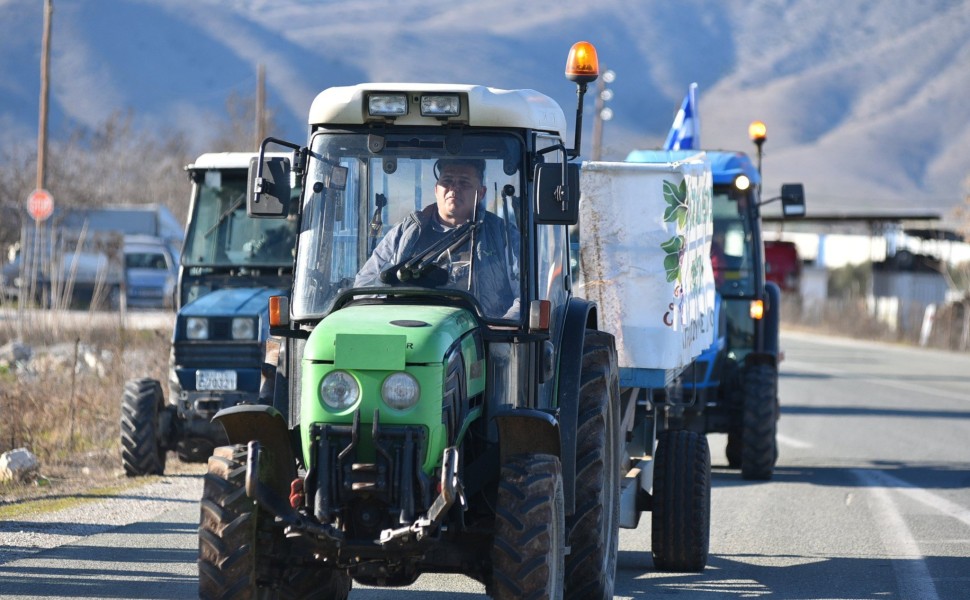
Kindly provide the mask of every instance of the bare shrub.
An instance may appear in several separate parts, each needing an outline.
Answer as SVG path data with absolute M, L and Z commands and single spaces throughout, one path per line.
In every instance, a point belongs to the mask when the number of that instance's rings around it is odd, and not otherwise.
M 22 446 L 26 447 L 39 457 L 45 469 L 83 465 L 102 467 L 118 463 L 120 400 L 124 383 L 129 378 L 145 376 L 167 381 L 170 331 L 124 329 L 111 324 L 88 324 L 54 329 L 40 326 L 26 329 L 22 342 L 31 347 L 32 357 L 26 363 L 0 368 L 0 452 Z M 7 326 L 0 330 L 0 346 L 14 338 Z

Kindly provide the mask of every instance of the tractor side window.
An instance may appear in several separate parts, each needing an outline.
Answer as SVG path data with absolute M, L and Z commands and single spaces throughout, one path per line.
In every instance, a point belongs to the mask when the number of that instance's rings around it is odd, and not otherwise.
M 739 205 L 738 199 L 716 191 L 713 198 L 713 232 L 711 246 L 711 260 L 718 291 L 726 296 L 741 296 L 753 294 L 754 276 L 751 257 L 752 235 L 742 214 L 743 207 Z

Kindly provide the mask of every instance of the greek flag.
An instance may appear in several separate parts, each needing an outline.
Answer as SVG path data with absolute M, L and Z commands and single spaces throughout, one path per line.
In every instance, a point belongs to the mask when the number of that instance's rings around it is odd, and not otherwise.
M 664 150 L 676 150 L 699 149 L 700 145 L 700 136 L 699 117 L 696 110 L 695 91 L 697 84 L 692 83 L 676 115 L 663 147 Z

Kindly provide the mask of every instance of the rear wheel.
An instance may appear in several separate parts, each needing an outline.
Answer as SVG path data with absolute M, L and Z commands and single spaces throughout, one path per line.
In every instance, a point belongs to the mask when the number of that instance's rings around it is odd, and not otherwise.
M 566 598 L 613 598 L 618 540 L 619 491 L 619 423 L 617 412 L 619 389 L 611 335 L 588 329 L 584 340 L 577 437 L 575 513 L 566 520 L 570 553 L 566 558 L 565 593 Z
M 558 457 L 542 454 L 510 456 L 502 467 L 497 500 L 494 540 L 491 555 L 493 571 L 488 591 L 489 595 L 497 600 L 546 599 L 559 600 L 563 595 L 565 528 L 563 486 L 560 463 Z
M 744 395 L 741 465 L 742 478 L 750 480 L 771 480 L 777 456 L 776 436 L 777 430 L 777 369 L 770 364 L 757 364 L 751 366 L 746 370 L 743 383 Z
M 682 572 L 698 572 L 704 570 L 709 552 L 710 496 L 710 456 L 706 435 L 686 430 L 668 430 L 659 434 L 653 483 L 652 534 L 651 542 L 654 564 L 659 570 Z
M 166 452 L 160 416 L 165 409 L 161 387 L 158 381 L 145 378 L 126 382 L 123 393 L 120 424 L 122 462 L 126 475 L 130 477 L 163 474 L 166 460 Z
M 232 599 L 249 600 L 258 598 L 346 600 L 351 586 L 350 579 L 345 573 L 309 567 L 297 568 L 271 564 L 272 553 L 278 546 L 279 537 L 274 529 L 272 517 L 258 508 L 254 501 L 247 497 L 245 490 L 247 447 L 243 445 L 217 447 L 208 461 L 208 471 L 205 476 L 200 512 L 199 543 L 199 597 L 203 599 Z M 272 583 L 272 587 L 260 585 L 261 576 Z

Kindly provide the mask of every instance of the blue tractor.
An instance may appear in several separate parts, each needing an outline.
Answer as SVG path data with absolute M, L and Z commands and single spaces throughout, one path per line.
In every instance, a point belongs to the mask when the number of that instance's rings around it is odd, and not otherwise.
M 288 218 L 274 221 L 249 218 L 246 211 L 247 176 L 250 160 L 256 155 L 249 153 L 204 153 L 186 169 L 193 186 L 184 246 L 181 254 L 176 300 L 177 312 L 172 341 L 166 400 L 161 382 L 151 378 L 136 378 L 125 383 L 120 418 L 122 464 L 128 477 L 164 473 L 167 452 L 174 450 L 182 461 L 206 461 L 214 447 L 227 443 L 223 427 L 210 421 L 220 409 L 243 404 L 271 403 L 278 344 L 269 336 L 268 297 L 287 293 L 292 277 L 297 224 L 295 210 Z M 296 186 L 292 197 L 300 196 Z
M 705 151 L 712 168 L 713 184 L 713 229 L 711 259 L 717 289 L 714 342 L 680 377 L 682 427 L 695 431 L 727 433 L 728 439 L 726 451 L 729 467 L 740 468 L 743 479 L 766 480 L 772 477 L 777 456 L 779 331 L 781 300 L 780 287 L 765 280 L 765 254 L 762 233 L 761 208 L 766 203 L 781 199 L 785 218 L 803 216 L 806 211 L 802 184 L 784 184 L 778 197 L 766 199 L 761 198 L 760 153 L 763 135 L 753 138 L 760 154 L 758 167 L 745 153 L 732 151 Z M 625 159 L 630 162 L 666 162 L 678 159 L 678 152 L 635 150 Z M 683 158 L 699 151 L 678 151 Z

